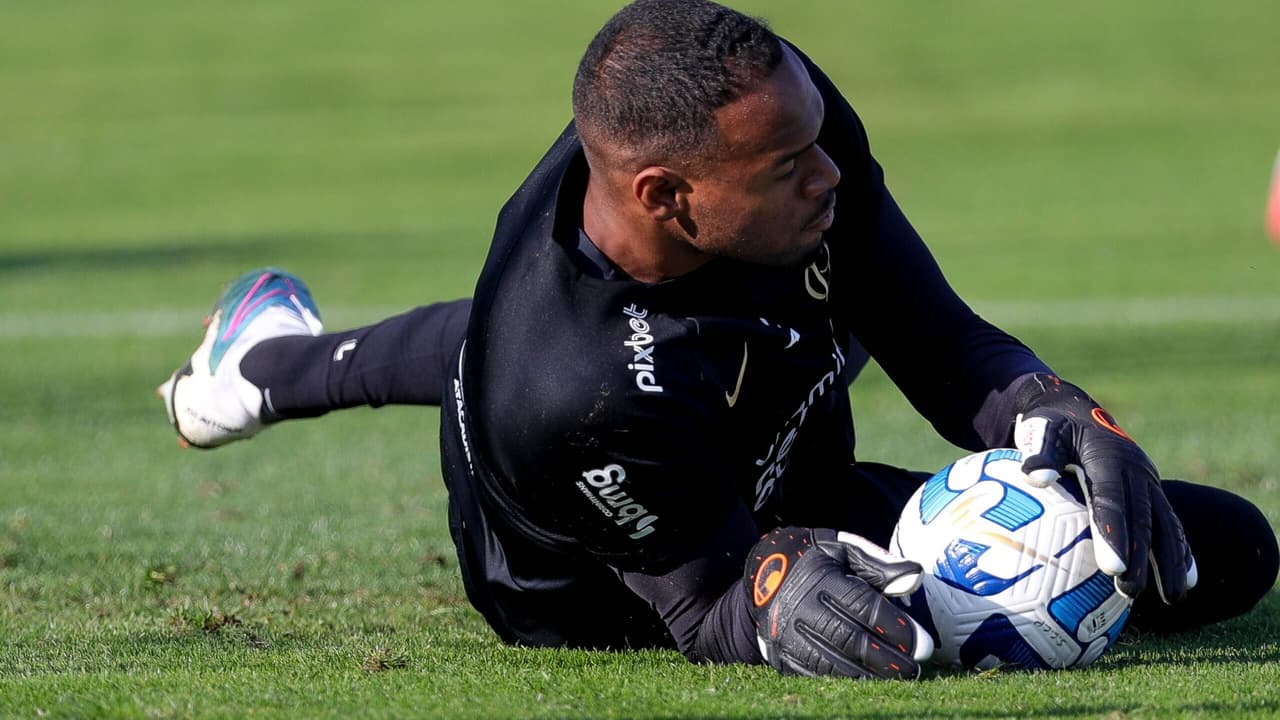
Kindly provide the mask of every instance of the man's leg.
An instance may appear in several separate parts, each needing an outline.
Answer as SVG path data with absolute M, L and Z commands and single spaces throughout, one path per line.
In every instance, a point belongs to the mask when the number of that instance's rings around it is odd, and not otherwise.
M 316 336 L 285 336 L 261 342 L 246 354 L 240 366 L 241 374 L 264 392 L 263 414 L 265 421 L 319 416 L 331 410 L 364 405 L 376 407 L 388 404 L 440 405 L 450 358 L 466 331 L 471 302 L 470 298 L 421 307 L 369 326 Z
M 1249 612 L 1275 584 L 1280 561 L 1275 534 L 1261 511 L 1248 500 L 1222 489 L 1175 480 L 1164 480 L 1162 486 L 1173 508 L 1181 520 L 1198 567 L 1198 583 L 1182 601 L 1171 606 L 1163 605 L 1153 587 L 1141 594 L 1135 603 L 1129 624 L 1147 632 L 1178 632 L 1221 621 Z
M 449 356 L 466 332 L 471 301 L 463 300 L 420 308 L 368 327 L 323 336 L 317 308 L 303 280 L 279 269 L 265 268 L 246 273 L 227 285 L 207 319 L 205 337 L 187 362 L 156 388 L 182 445 L 210 448 L 253 436 L 267 423 L 290 418 L 313 417 L 337 408 L 393 403 L 439 405 Z

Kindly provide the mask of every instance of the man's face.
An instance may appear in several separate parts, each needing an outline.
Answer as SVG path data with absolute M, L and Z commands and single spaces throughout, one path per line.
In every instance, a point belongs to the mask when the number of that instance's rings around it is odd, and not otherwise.
M 795 263 L 816 249 L 834 217 L 835 188 L 840 178 L 838 169 L 816 142 L 824 115 L 823 102 L 797 55 L 784 48 L 785 58 L 774 74 L 746 94 L 716 112 L 722 147 L 695 171 L 687 175 L 690 187 L 688 219 L 682 224 L 694 247 L 702 252 L 755 263 L 781 265 Z

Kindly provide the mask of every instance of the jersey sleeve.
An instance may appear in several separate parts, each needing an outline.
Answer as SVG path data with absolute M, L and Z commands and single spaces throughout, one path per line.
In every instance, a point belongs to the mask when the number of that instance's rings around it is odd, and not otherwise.
M 825 102 L 826 114 L 818 142 L 842 171 L 837 219 L 827 236 L 830 258 L 830 300 L 835 314 L 843 319 L 858 342 L 868 351 L 914 406 L 951 443 L 974 450 L 1005 444 L 1012 421 L 1011 399 L 1018 384 L 1030 373 L 1048 371 L 1047 366 L 1020 341 L 981 318 L 952 290 L 934 258 L 886 188 L 882 169 L 871 154 L 864 125 L 833 83 L 809 58 L 803 58 Z
M 888 192 L 883 186 L 879 193 L 880 206 L 876 222 L 863 242 L 853 244 L 847 263 L 851 271 L 846 293 L 835 299 L 845 303 L 855 334 L 916 409 L 948 440 L 962 447 L 975 450 L 1004 444 L 1013 419 L 1011 400 L 1018 384 L 1030 373 L 1048 371 L 1047 366 L 1020 341 L 978 316 L 950 287 L 928 250 Z
M 756 640 L 756 632 L 741 579 L 746 556 L 760 535 L 745 505 L 741 503 L 726 520 L 690 558 L 664 573 L 622 572 L 622 579 L 630 589 L 649 603 L 663 620 L 681 652 L 693 662 L 757 664 L 762 661 Z

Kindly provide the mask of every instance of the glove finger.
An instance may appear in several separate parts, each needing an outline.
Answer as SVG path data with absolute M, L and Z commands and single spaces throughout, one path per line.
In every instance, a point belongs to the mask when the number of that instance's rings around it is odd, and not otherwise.
M 1061 441 L 1061 436 L 1066 429 L 1067 421 L 1062 417 L 1027 416 L 1019 413 L 1015 421 L 1014 436 L 1014 445 L 1023 455 L 1022 471 L 1030 483 L 1037 487 L 1046 487 L 1059 480 L 1061 472 L 1070 458 L 1066 451 L 1067 445 Z
M 844 547 L 844 560 L 850 574 L 867 582 L 879 592 L 894 597 L 912 594 L 920 587 L 924 571 L 920 564 L 894 555 L 870 540 L 852 533 L 838 532 L 837 539 Z
M 800 647 L 784 647 L 780 653 L 780 662 L 774 666 L 786 674 L 793 674 L 814 677 L 831 675 L 858 679 L 865 678 L 889 680 L 911 680 L 920 677 L 920 663 L 863 634 L 857 642 L 861 647 L 854 651 L 841 648 L 809 626 L 801 624 L 797 629 L 806 642 Z
M 1155 479 L 1132 475 L 1133 469 L 1122 470 L 1125 486 L 1128 490 L 1127 528 L 1129 553 L 1126 559 L 1127 569 L 1116 580 L 1116 588 L 1127 597 L 1135 598 L 1146 588 L 1150 574 L 1153 524 L 1152 489 L 1158 489 Z
M 1182 525 L 1159 486 L 1153 484 L 1149 491 L 1152 508 L 1153 531 L 1151 551 L 1151 563 L 1158 593 L 1165 604 L 1172 604 L 1183 598 L 1186 592 L 1194 583 L 1192 575 L 1195 565 Z
M 800 631 L 807 642 L 799 647 L 784 647 L 779 650 L 777 659 L 768 662 L 783 675 L 796 675 L 804 677 L 820 677 L 831 676 L 858 679 L 884 679 L 860 663 L 843 656 L 840 650 L 824 638 L 815 635 L 812 629 L 801 624 Z
M 1129 568 L 1129 537 L 1127 509 L 1128 505 L 1127 490 L 1123 476 L 1119 473 L 1104 467 L 1087 470 L 1079 466 L 1071 466 L 1070 470 L 1080 478 L 1089 512 L 1095 559 L 1100 569 L 1107 574 L 1118 578 Z M 1145 567 L 1146 561 L 1144 556 L 1140 564 Z
M 878 622 L 870 628 L 875 635 L 866 635 L 861 655 L 864 665 L 879 677 L 891 679 L 917 679 L 920 674 L 919 663 L 932 655 L 932 641 L 927 634 L 920 630 L 913 620 L 881 595 L 874 600 L 877 610 L 874 616 Z M 927 643 L 927 647 L 922 647 L 919 642 L 922 636 Z
M 1084 457 L 1082 462 L 1091 491 L 1095 538 L 1094 549 L 1100 568 L 1106 571 L 1115 567 L 1103 563 L 1120 562 L 1121 571 L 1116 576 L 1116 589 L 1129 598 L 1136 598 L 1146 587 L 1150 565 L 1149 558 L 1152 536 L 1152 501 L 1149 489 L 1156 486 L 1154 476 L 1148 478 L 1135 467 L 1119 465 L 1108 460 L 1090 463 L 1090 458 Z M 1105 543 L 1096 542 L 1100 529 Z
M 896 557 L 874 543 L 856 534 L 840 532 L 838 536 L 845 547 L 851 582 L 863 582 L 876 591 L 874 598 L 876 615 L 870 621 L 860 618 L 858 613 L 854 611 L 854 619 L 904 654 L 919 662 L 932 657 L 935 645 L 931 635 L 909 615 L 886 597 L 896 590 L 908 595 L 920 587 L 924 569 L 917 563 Z M 876 585 L 883 581 L 884 586 Z
M 914 620 L 863 580 L 853 577 L 846 577 L 850 591 L 838 594 L 826 594 L 821 601 L 850 628 L 854 630 L 850 638 L 853 647 L 847 646 L 844 654 L 857 660 L 866 668 L 879 677 L 894 679 L 911 679 L 919 676 L 918 663 L 931 656 L 933 651 L 932 639 Z
M 884 551 L 873 543 L 855 535 L 854 537 L 866 543 L 869 547 L 850 546 L 847 555 L 850 568 L 857 577 L 866 581 L 887 597 L 898 597 L 912 594 L 920 587 L 923 577 L 923 569 L 918 563 L 897 558 Z M 935 648 L 933 638 L 924 627 L 896 606 L 889 603 L 896 611 L 893 622 L 900 627 L 906 627 L 912 636 L 912 642 L 906 645 L 914 649 L 908 653 L 916 662 L 923 662 L 933 655 Z
M 906 680 L 918 679 L 920 673 L 920 664 L 860 631 L 856 639 L 851 640 L 853 647 L 839 645 L 813 627 L 802 623 L 797 626 L 798 637 L 804 641 L 790 643 L 780 649 L 778 661 L 771 664 L 784 674 L 812 677 L 835 676 L 859 679 Z

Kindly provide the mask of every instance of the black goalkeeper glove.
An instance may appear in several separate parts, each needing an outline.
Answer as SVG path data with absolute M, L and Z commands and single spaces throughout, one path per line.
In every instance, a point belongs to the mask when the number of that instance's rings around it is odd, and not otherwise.
M 919 663 L 933 654 L 933 642 L 927 633 L 885 596 L 909 594 L 920 586 L 922 566 L 897 558 L 859 536 L 832 530 L 789 527 L 768 532 L 748 554 L 744 583 L 760 649 L 767 663 L 782 673 L 809 676 L 842 676 L 856 678 L 917 679 L 920 672 Z
M 1196 582 L 1196 566 L 1179 520 L 1162 491 L 1154 464 L 1132 439 L 1116 425 L 1114 419 L 1081 389 L 1050 374 L 1037 373 L 1020 387 L 1014 402 L 1018 413 L 1014 429 L 1014 446 L 1024 454 L 1023 470 L 1032 484 L 1043 487 L 1056 482 L 1064 471 L 1073 472 L 1081 482 L 1090 512 L 1095 554 L 1100 569 L 1115 577 L 1116 590 L 1133 599 L 1147 586 L 1148 565 L 1152 566 L 1160 598 L 1168 605 L 1181 598 Z

